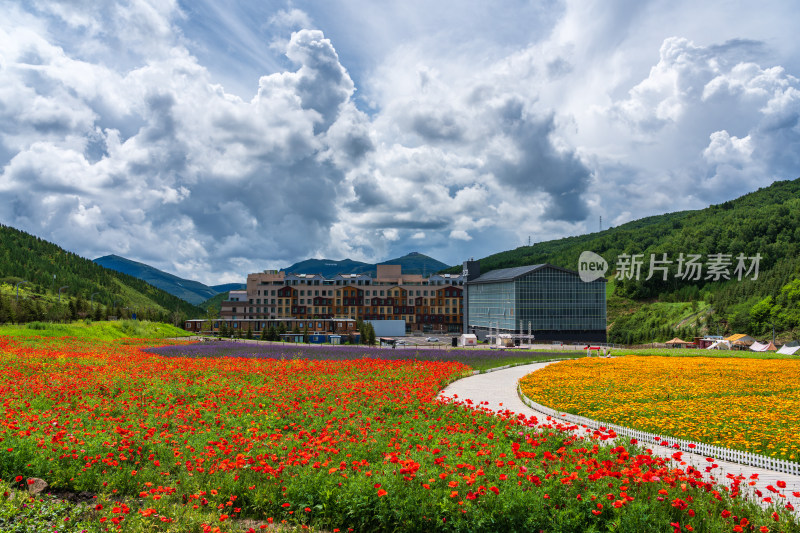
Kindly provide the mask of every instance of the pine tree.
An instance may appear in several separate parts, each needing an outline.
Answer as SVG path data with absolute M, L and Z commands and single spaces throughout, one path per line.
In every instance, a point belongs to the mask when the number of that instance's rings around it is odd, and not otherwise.
M 268 328 L 264 327 L 261 328 L 260 339 L 263 341 L 268 340 Z
M 253 338 L 253 334 L 251 325 L 249 323 L 248 326 L 245 337 L 247 339 L 251 339 Z
M 374 346 L 376 342 L 376 336 L 374 328 L 372 324 L 368 324 L 367 329 L 368 339 L 368 343 L 370 346 Z

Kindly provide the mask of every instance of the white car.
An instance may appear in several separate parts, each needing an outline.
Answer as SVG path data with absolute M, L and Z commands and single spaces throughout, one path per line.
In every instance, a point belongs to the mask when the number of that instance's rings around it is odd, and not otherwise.
M 438 338 L 430 337 L 426 339 L 429 342 L 439 342 L 439 340 Z

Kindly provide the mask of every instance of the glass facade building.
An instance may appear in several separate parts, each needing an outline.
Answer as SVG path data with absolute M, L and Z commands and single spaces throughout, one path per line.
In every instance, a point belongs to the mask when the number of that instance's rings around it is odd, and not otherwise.
M 606 284 L 603 278 L 588 283 L 581 280 L 578 273 L 545 264 L 491 271 L 468 282 L 466 300 L 466 330 L 481 337 L 485 336 L 490 328 L 501 333 L 524 334 L 531 330 L 538 341 L 569 341 L 604 342 L 606 338 Z

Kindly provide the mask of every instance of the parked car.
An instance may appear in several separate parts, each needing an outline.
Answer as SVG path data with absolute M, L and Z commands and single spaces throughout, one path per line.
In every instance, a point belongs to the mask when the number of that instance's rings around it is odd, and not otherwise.
M 426 339 L 429 342 L 439 342 L 439 339 L 434 337 L 430 337 Z

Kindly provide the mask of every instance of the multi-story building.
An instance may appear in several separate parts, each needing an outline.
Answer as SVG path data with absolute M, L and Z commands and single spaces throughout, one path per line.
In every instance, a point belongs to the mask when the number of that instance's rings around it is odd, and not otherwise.
M 420 275 L 403 274 L 399 265 L 378 265 L 376 275 L 358 274 L 340 274 L 329 278 L 316 274 L 298 274 L 279 271 L 266 271 L 247 275 L 246 290 L 230 292 L 228 300 L 221 304 L 220 318 L 233 329 L 250 327 L 256 333 L 262 328 L 282 322 L 286 325 L 304 324 L 299 328 L 314 331 L 332 329 L 331 333 L 339 333 L 343 327 L 338 324 L 354 324 L 356 320 L 405 320 L 407 332 L 459 333 L 462 329 L 463 309 L 463 278 L 459 275 L 441 274 L 425 278 Z M 200 321 L 188 321 L 186 329 L 197 329 L 203 326 Z
M 464 333 L 475 333 L 481 340 L 491 332 L 521 336 L 531 333 L 537 341 L 561 341 L 606 342 L 606 279 L 600 278 L 591 282 L 583 282 L 577 272 L 547 264 L 533 265 L 494 270 L 481 275 L 479 262 L 469 261 L 464 264 L 464 274 L 468 301 L 464 324 Z

